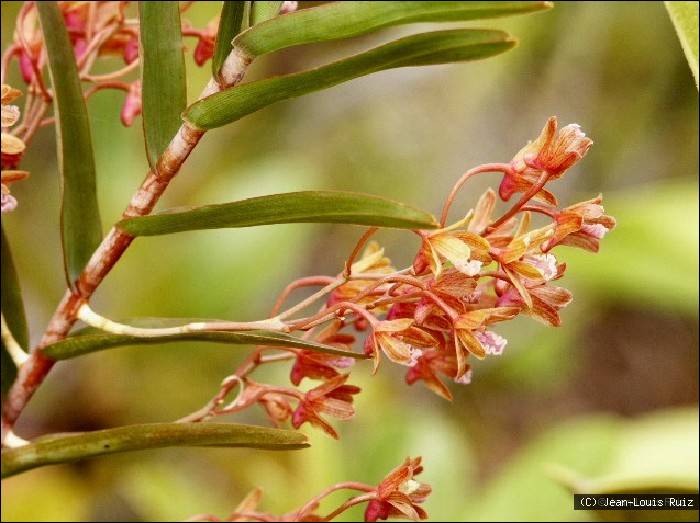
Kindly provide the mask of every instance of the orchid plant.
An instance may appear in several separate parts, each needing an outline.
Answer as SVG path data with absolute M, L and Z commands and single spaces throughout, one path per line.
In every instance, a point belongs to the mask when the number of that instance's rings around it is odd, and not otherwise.
M 335 2 L 300 10 L 295 2 L 224 2 L 220 16 L 200 30 L 184 19 L 193 2 L 141 2 L 135 18 L 127 2 L 25 2 L 20 9 L 13 40 L 2 57 L 2 213 L 25 211 L 10 192 L 10 185 L 29 176 L 19 166 L 39 128 L 56 128 L 62 184 L 61 225 L 67 289 L 40 341 L 30 350 L 17 273 L 4 232 L 2 243 L 2 332 L 3 352 L 2 477 L 40 466 L 104 454 L 170 445 L 221 446 L 292 449 L 306 447 L 306 436 L 295 430 L 307 423 L 338 439 L 333 420 L 350 420 L 355 414 L 353 399 L 361 390 L 350 382 L 355 363 L 369 358 L 373 374 L 387 361 L 405 368 L 407 385 L 420 382 L 437 395 L 450 401 L 453 387 L 470 384 L 473 360 L 502 356 L 507 343 L 494 325 L 524 314 L 555 328 L 561 324 L 559 312 L 573 300 L 570 292 L 557 284 L 567 270 L 553 252 L 564 245 L 597 252 L 600 241 L 616 222 L 604 212 L 601 196 L 563 208 L 548 187 L 584 157 L 593 143 L 575 123 L 559 129 L 555 117 L 508 162 L 484 164 L 466 171 L 447 195 L 439 221 L 425 211 L 379 197 L 352 193 L 313 191 L 263 196 L 242 201 L 153 214 L 152 210 L 205 131 L 235 121 L 267 105 L 388 68 L 458 62 L 488 57 L 511 49 L 515 40 L 499 30 L 457 29 L 415 34 L 315 69 L 244 83 L 245 70 L 255 58 L 290 46 L 347 38 L 399 24 L 472 20 L 530 12 L 552 7 L 546 2 Z M 249 322 L 224 320 L 188 322 L 172 318 L 155 322 L 119 322 L 99 314 L 89 306 L 91 296 L 135 238 L 191 230 L 282 223 L 325 223 L 366 226 L 338 274 L 306 276 L 291 282 L 275 300 L 268 316 Z M 172 423 L 137 425 L 26 441 L 12 430 L 25 406 L 56 362 L 116 346 L 174 342 L 184 339 L 256 347 L 223 382 L 208 404 Z M 95 171 L 85 100 L 104 88 L 124 91 L 121 122 L 130 127 L 141 114 L 150 169 L 118 222 L 103 236 L 96 199 Z M 279 516 L 259 511 L 260 491 L 254 491 L 224 520 L 209 514 L 193 516 L 192 521 L 329 521 L 352 506 L 364 504 L 367 522 L 396 517 L 423 519 L 428 516 L 422 506 L 431 489 L 414 478 L 422 471 L 421 458 L 411 458 L 375 486 L 346 481 L 328 488 L 297 510 Z M 379 228 L 407 230 L 419 241 L 412 265 L 397 269 L 372 236 Z M 212 78 L 196 102 L 187 106 L 182 38 L 195 38 L 194 60 L 200 67 L 212 61 Z M 489 188 L 455 223 L 447 223 L 457 193 L 471 177 L 488 172 L 502 176 L 497 192 Z M 261 406 L 275 428 L 211 422 L 217 417 L 238 412 Z M 258 367 L 271 364 L 289 366 L 289 383 L 264 383 L 254 376 Z M 321 500 L 342 488 L 359 493 L 325 516 L 318 512 Z M 116 54 L 124 64 L 107 73 L 93 74 L 94 64 Z M 16 64 L 25 85 L 18 89 L 4 84 L 7 71 Z M 289 305 L 294 291 L 312 288 L 311 296 Z M 533 228 L 532 215 L 542 215 L 548 223 Z M 497 216 L 498 199 L 513 204 Z M 305 379 L 315 381 L 310 390 L 299 387 Z M 12 104 L 24 95 L 24 110 Z M 79 320 L 88 327 L 73 330 Z

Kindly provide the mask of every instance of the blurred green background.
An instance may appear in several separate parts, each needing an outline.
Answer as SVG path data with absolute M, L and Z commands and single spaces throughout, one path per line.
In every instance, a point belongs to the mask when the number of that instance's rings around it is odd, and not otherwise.
M 554 187 L 565 205 L 604 193 L 606 211 L 617 217 L 619 226 L 606 238 L 598 255 L 563 249 L 570 268 L 562 283 L 576 293 L 557 330 L 521 318 L 501 330 L 510 340 L 505 356 L 476 364 L 473 385 L 456 388 L 454 403 L 444 402 L 419 386 L 405 386 L 401 369 L 386 364 L 375 378 L 366 364 L 358 365 L 351 381 L 363 387 L 353 422 L 337 423 L 343 438 L 337 442 L 308 427 L 312 448 L 290 453 L 210 449 L 170 449 L 116 456 L 31 471 L 2 482 L 2 520 L 178 520 L 199 512 L 226 515 L 254 485 L 265 490 L 262 509 L 280 513 L 293 509 L 327 485 L 349 479 L 374 483 L 409 454 L 425 456 L 424 479 L 435 488 L 425 507 L 434 520 L 592 520 L 596 514 L 573 511 L 567 483 L 587 486 L 641 480 L 652 486 L 698 489 L 698 94 L 674 30 L 661 2 L 560 2 L 550 12 L 477 24 L 506 29 L 520 38 L 520 46 L 505 55 L 472 64 L 405 69 L 385 72 L 265 109 L 233 125 L 207 134 L 163 199 L 159 208 L 227 201 L 268 193 L 310 189 L 354 190 L 382 195 L 437 211 L 455 179 L 468 167 L 488 161 L 507 161 L 527 140 L 535 137 L 549 114 L 580 125 L 597 142 L 585 160 Z M 285 225 L 247 229 L 198 232 L 137 240 L 94 297 L 95 309 L 110 317 L 185 316 L 256 319 L 263 317 L 286 282 L 307 274 L 336 274 L 360 233 L 359 228 L 321 225 Z M 48 432 L 96 429 L 137 422 L 173 420 L 203 405 L 246 352 L 233 346 L 185 344 L 106 351 L 57 365 L 23 416 L 17 433 L 29 437 Z M 32 178 L 12 187 L 21 207 L 2 218 L 18 264 L 34 342 L 38 339 L 63 290 L 58 222 L 58 179 L 53 131 L 45 128 L 33 141 L 23 164 Z M 115 221 L 147 169 L 139 122 L 128 130 L 118 122 L 123 93 L 100 92 L 89 103 L 97 161 L 104 231 Z M 249 78 L 300 70 L 419 29 L 413 25 L 346 42 L 296 48 L 259 60 Z M 411 233 L 383 232 L 378 236 L 397 266 L 406 266 L 419 244 Z M 197 2 L 185 16 L 201 28 L 217 13 L 220 2 Z M 498 184 L 496 176 L 475 181 L 458 199 L 459 213 L 465 212 L 487 185 Z M 192 99 L 208 79 L 209 67 L 196 68 L 188 51 L 189 91 Z M 2 2 L 2 46 L 8 45 L 19 2 Z M 287 369 L 266 370 L 259 379 L 285 382 Z M 258 410 L 237 419 L 265 424 Z M 20 87 L 16 69 L 9 80 Z

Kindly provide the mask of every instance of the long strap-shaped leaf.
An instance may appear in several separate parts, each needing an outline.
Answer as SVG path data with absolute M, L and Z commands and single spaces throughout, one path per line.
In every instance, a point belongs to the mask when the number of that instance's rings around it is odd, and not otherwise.
M 2 450 L 2 478 L 8 477 L 27 470 L 47 465 L 70 462 L 95 456 L 173 446 L 224 447 L 248 447 L 273 450 L 293 450 L 308 447 L 306 436 L 298 432 L 249 425 L 210 423 L 155 423 L 128 426 L 91 432 L 47 436 L 27 445 Z
M 226 0 L 223 4 L 212 62 L 212 73 L 214 77 L 218 77 L 222 66 L 226 58 L 231 51 L 233 38 L 237 36 L 241 31 L 247 27 L 246 12 L 248 2 Z
M 132 236 L 153 236 L 191 230 L 246 227 L 263 225 L 293 223 L 336 223 L 401 228 L 428 229 L 437 227 L 434 217 L 428 213 L 394 201 L 366 194 L 330 191 L 307 191 L 263 196 L 230 203 L 202 206 L 179 211 L 175 209 L 167 212 L 122 220 L 116 225 Z
M 476 60 L 505 52 L 517 43 L 506 32 L 490 30 L 453 30 L 414 35 L 406 37 L 357 55 L 311 70 L 280 77 L 266 79 L 242 85 L 210 96 L 190 106 L 184 117 L 193 125 L 202 129 L 215 128 L 232 122 L 274 103 L 331 87 L 349 80 L 387 69 L 411 66 L 432 65 Z
M 2 285 L 0 286 L 1 304 L 2 313 L 13 336 L 23 349 L 27 350 L 29 342 L 29 336 L 20 286 L 8 240 L 2 227 L 0 260 Z M 4 395 L 9 388 L 16 374 L 15 364 L 3 344 L 2 351 L 1 372 L 2 394 Z
M 254 26 L 237 37 L 234 44 L 253 56 L 258 56 L 291 46 L 352 37 L 373 32 L 388 26 L 421 22 L 451 22 L 500 17 L 531 12 L 551 8 L 553 3 L 544 1 L 338 1 L 284 15 Z
M 42 350 L 46 355 L 54 360 L 64 360 L 89 353 L 123 346 L 148 345 L 188 341 L 195 341 L 237 345 L 264 345 L 300 348 L 324 353 L 361 359 L 367 358 L 364 354 L 347 351 L 328 345 L 305 340 L 282 333 L 270 331 L 243 331 L 239 332 L 205 331 L 150 337 L 138 337 L 127 335 L 106 333 L 106 332 L 90 328 L 75 332 L 72 336 L 47 346 Z
M 142 111 L 144 132 L 147 154 L 150 166 L 155 169 L 157 161 L 181 125 L 181 114 L 187 104 L 185 63 L 184 59 L 179 8 L 179 2 L 169 1 L 143 1 L 139 3 L 140 27 L 140 40 L 142 63 L 142 95 L 143 107 Z
M 62 193 L 61 227 L 65 269 L 69 286 L 78 276 L 101 240 L 101 224 L 97 199 L 95 162 L 91 139 L 89 119 L 82 92 L 74 54 L 61 12 L 56 2 L 36 2 L 43 31 L 55 101 L 57 144 Z

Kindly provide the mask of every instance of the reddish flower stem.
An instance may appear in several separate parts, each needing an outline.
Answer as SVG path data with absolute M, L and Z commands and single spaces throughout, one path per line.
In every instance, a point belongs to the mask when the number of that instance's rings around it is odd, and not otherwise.
M 491 172 L 508 172 L 511 168 L 510 164 L 502 163 L 486 163 L 469 170 L 463 174 L 453 187 L 444 204 L 441 215 L 441 227 L 445 226 L 449 209 L 455 198 L 458 192 L 468 179 L 477 174 Z
M 347 278 L 351 275 L 353 263 L 360 251 L 364 246 L 372 235 L 376 233 L 379 227 L 371 227 L 367 229 L 367 230 L 358 241 L 355 247 L 346 261 L 343 275 Z
M 354 497 L 350 499 L 345 502 L 339 507 L 329 514 L 322 518 L 322 521 L 330 521 L 353 506 L 362 503 L 370 501 L 376 498 L 376 494 L 372 493 Z
M 557 214 L 556 212 L 547 208 L 537 205 L 526 205 L 521 208 L 521 211 L 529 211 L 542 214 L 552 218 L 556 218 Z
M 547 171 L 543 171 L 542 174 L 538 180 L 521 198 L 513 207 L 488 227 L 486 232 L 489 232 L 495 229 L 519 212 L 523 206 L 529 202 L 546 184 L 551 176 L 551 174 Z

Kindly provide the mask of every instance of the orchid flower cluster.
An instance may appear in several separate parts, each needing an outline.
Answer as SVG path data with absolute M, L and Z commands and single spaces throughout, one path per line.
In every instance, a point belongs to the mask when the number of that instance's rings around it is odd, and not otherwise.
M 364 519 L 369 522 L 396 518 L 413 520 L 426 519 L 427 515 L 421 505 L 432 491 L 430 486 L 415 479 L 423 470 L 420 457 L 406 459 L 403 464 L 392 470 L 376 487 L 358 482 L 342 482 L 327 488 L 298 509 L 281 515 L 277 515 L 258 511 L 257 507 L 262 497 L 262 490 L 254 489 L 236 508 L 228 517 L 222 519 L 210 514 L 202 514 L 193 516 L 186 521 L 230 521 L 294 522 L 330 521 L 355 505 L 366 504 Z M 318 510 L 321 502 L 329 495 L 340 490 L 351 490 L 362 493 L 348 499 L 334 510 L 325 516 L 319 515 Z
M 303 278 L 287 286 L 275 305 L 271 316 L 284 321 L 289 330 L 304 332 L 305 338 L 350 351 L 360 332 L 367 331 L 363 352 L 373 360 L 373 369 L 376 373 L 383 358 L 406 367 L 407 384 L 422 381 L 431 391 L 448 400 L 453 397 L 446 381 L 467 385 L 472 380 L 472 360 L 501 356 L 508 341 L 494 330 L 494 325 L 523 314 L 556 328 L 561 322 L 559 311 L 573 300 L 570 291 L 556 284 L 567 268 L 553 254 L 555 247 L 567 245 L 597 252 L 601 238 L 615 226 L 615 220 L 604 213 L 601 196 L 568 207 L 558 208 L 556 197 L 544 187 L 548 182 L 559 178 L 586 153 L 593 142 L 574 124 L 558 130 L 556 118 L 550 118 L 538 138 L 524 147 L 509 163 L 483 165 L 469 171 L 458 181 L 445 204 L 441 229 L 415 231 L 422 243 L 411 267 L 397 270 L 376 242 L 367 241 L 375 229 L 368 229 L 349 258 L 344 271 L 336 277 L 319 276 Z M 303 349 L 259 347 L 222 385 L 220 392 L 202 409 L 187 417 L 186 421 L 199 421 L 240 411 L 259 404 L 276 426 L 289 421 L 295 429 L 308 422 L 335 438 L 339 436 L 326 417 L 347 420 L 354 415 L 353 399 L 361 389 L 348 383 L 348 369 L 355 360 Z M 448 226 L 444 222 L 458 189 L 475 174 L 495 171 L 503 174 L 498 193 L 489 188 L 464 218 Z M 261 364 L 291 360 L 290 386 L 282 387 L 258 383 L 249 376 Z M 283 313 L 278 310 L 293 290 L 311 286 L 322 286 L 321 290 Z M 499 194 L 504 201 L 521 192 L 518 202 L 498 218 L 493 217 Z M 323 303 L 314 315 L 294 320 L 287 319 L 316 302 Z M 543 214 L 550 223 L 536 229 L 531 226 L 532 214 Z M 303 379 L 320 380 L 320 384 L 304 392 L 298 388 Z M 238 393 L 233 401 L 226 403 L 226 396 L 237 387 Z M 355 259 L 364 246 L 364 254 Z

